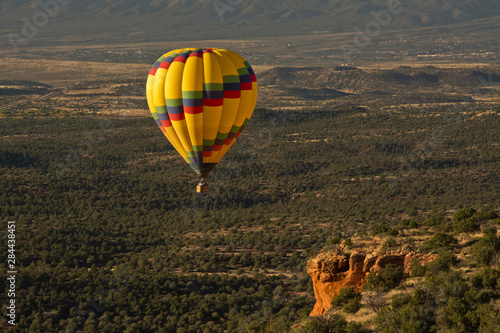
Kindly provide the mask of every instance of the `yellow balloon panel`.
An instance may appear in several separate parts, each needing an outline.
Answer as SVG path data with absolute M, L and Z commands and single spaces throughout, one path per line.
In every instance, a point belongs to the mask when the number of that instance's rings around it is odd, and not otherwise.
M 149 109 L 158 125 L 167 138 L 186 161 L 201 177 L 207 177 L 214 167 L 236 140 L 253 113 L 257 99 L 257 83 L 253 70 L 243 57 L 229 50 L 208 48 L 190 48 L 171 51 L 160 57 L 154 65 L 147 80 L 146 91 Z

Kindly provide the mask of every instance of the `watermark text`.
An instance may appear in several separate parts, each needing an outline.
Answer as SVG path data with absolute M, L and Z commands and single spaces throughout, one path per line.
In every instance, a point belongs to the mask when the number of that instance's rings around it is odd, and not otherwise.
M 16 222 L 14 221 L 8 221 L 7 228 L 7 245 L 8 247 L 7 264 L 8 269 L 7 274 L 7 289 L 8 304 L 6 310 L 7 311 L 6 315 L 8 318 L 8 324 L 14 326 L 16 325 L 16 282 L 16 273 L 17 275 L 16 264 Z

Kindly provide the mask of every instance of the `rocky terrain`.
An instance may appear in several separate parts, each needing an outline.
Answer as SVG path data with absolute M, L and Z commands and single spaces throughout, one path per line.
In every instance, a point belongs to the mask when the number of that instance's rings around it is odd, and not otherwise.
M 408 274 L 410 269 L 409 264 L 413 258 L 417 258 L 423 263 L 428 262 L 432 256 L 423 256 L 413 252 L 404 251 L 383 253 L 381 252 L 369 253 L 365 253 L 361 251 L 354 251 L 349 254 L 321 252 L 318 256 L 309 260 L 307 264 L 307 272 L 312 278 L 314 292 L 316 299 L 316 303 L 310 315 L 314 316 L 323 314 L 330 309 L 332 298 L 337 295 L 342 288 L 353 287 L 360 291 L 365 282 L 365 277 L 371 272 L 378 272 L 389 264 L 393 264 L 403 268 L 404 274 Z

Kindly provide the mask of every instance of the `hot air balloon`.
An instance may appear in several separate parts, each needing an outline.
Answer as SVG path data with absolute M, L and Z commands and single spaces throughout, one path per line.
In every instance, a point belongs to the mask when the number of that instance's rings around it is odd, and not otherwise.
M 257 84 L 255 74 L 246 60 L 238 54 L 229 50 L 213 48 L 187 48 L 170 51 L 158 59 L 149 73 L 146 89 L 148 105 L 153 117 L 163 133 L 177 151 L 198 175 L 201 179 L 196 192 L 206 192 L 208 188 L 205 179 L 239 136 L 253 113 L 257 99 Z

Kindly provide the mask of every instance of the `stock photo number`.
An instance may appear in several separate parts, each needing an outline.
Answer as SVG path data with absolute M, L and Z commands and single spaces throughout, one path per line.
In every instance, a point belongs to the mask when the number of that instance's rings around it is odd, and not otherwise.
M 16 221 L 8 221 L 7 228 L 7 245 L 8 249 L 7 262 L 8 269 L 7 274 L 7 281 L 8 291 L 7 295 L 9 300 L 6 310 L 7 311 L 6 316 L 9 318 L 8 323 L 10 325 L 15 326 L 16 314 L 15 294 L 16 290 L 16 252 Z

